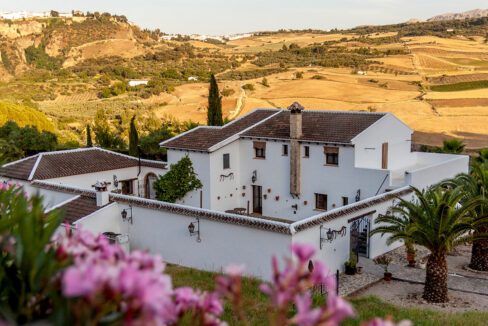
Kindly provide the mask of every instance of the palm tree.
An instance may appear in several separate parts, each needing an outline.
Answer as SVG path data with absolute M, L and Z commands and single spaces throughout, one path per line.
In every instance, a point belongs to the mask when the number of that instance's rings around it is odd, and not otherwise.
M 427 263 L 425 284 L 423 298 L 431 302 L 448 302 L 447 280 L 448 272 L 447 262 L 445 257 L 446 253 L 459 245 L 473 240 L 475 236 L 468 232 L 471 228 L 470 218 L 473 207 L 479 204 L 479 200 L 474 199 L 459 205 L 465 197 L 461 188 L 447 189 L 438 186 L 422 191 L 412 187 L 416 198 L 410 202 L 399 196 L 395 196 L 400 202 L 391 208 L 392 213 L 388 215 L 380 215 L 374 222 L 379 225 L 370 234 L 390 234 L 387 240 L 388 244 L 401 240 L 420 245 L 428 249 L 430 253 Z
M 464 151 L 465 145 L 462 141 L 455 138 L 451 138 L 453 139 L 445 140 L 443 142 L 443 147 L 438 149 L 439 152 L 445 153 L 460 154 Z
M 442 185 L 453 188 L 461 188 L 464 195 L 462 202 L 467 202 L 474 198 L 481 198 L 485 199 L 488 195 L 488 161 L 481 163 L 474 161 L 471 165 L 471 170 L 469 174 L 461 174 L 455 177 L 454 179 L 443 182 Z M 488 240 L 484 239 L 473 240 L 471 259 L 469 267 L 476 270 L 483 271 L 488 271 Z M 488 207 L 485 205 L 479 205 L 473 209 L 471 219 L 472 227 L 476 235 L 488 233 Z

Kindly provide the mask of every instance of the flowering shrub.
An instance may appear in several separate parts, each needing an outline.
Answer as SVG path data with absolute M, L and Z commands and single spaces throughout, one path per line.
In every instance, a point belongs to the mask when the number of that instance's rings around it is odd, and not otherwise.
M 375 264 L 383 266 L 386 274 L 388 271 L 388 267 L 392 260 L 392 258 L 385 255 L 381 255 L 383 256 L 376 257 L 373 261 Z
M 67 226 L 64 235 L 60 233 L 53 239 L 53 234 L 59 225 L 60 217 L 56 211 L 45 215 L 41 197 L 29 198 L 23 195 L 19 188 L 5 187 L 0 192 L 1 215 L 0 220 L 0 325 L 6 319 L 6 325 L 47 320 L 52 325 L 96 325 L 100 324 L 123 325 L 180 325 L 184 324 L 206 326 L 227 325 L 220 318 L 224 301 L 228 302 L 243 324 L 251 325 L 243 309 L 242 280 L 243 266 L 230 266 L 225 269 L 225 274 L 217 277 L 215 292 L 204 292 L 187 287 L 173 289 L 171 277 L 164 273 L 165 265 L 159 256 L 140 251 L 126 252 L 117 245 L 111 243 L 102 235 L 95 236 L 82 230 L 73 231 Z M 323 263 L 316 261 L 311 272 L 307 266 L 315 251 L 310 245 L 292 244 L 291 250 L 296 259 L 287 258 L 282 270 L 276 258 L 272 260 L 273 274 L 271 283 L 262 284 L 260 288 L 270 299 L 270 325 L 337 325 L 346 318 L 354 314 L 352 306 L 346 301 L 335 294 L 336 284 Z M 320 284 L 324 284 L 328 292 L 325 304 L 314 307 L 310 289 Z M 376 326 L 392 326 L 392 322 L 376 319 L 365 325 Z

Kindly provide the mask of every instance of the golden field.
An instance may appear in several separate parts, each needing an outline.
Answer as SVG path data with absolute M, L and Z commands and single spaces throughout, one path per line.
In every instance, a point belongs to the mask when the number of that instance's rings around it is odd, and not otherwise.
M 380 49 L 405 49 L 409 54 L 391 55 L 370 59 L 377 62 L 369 66 L 365 76 L 350 68 L 327 68 L 316 66 L 309 66 L 301 68 L 291 68 L 287 71 L 266 76 L 269 87 L 262 86 L 262 77 L 248 80 L 219 80 L 219 90 L 230 88 L 234 93 L 222 99 L 224 116 L 233 119 L 258 108 L 285 108 L 296 100 L 310 110 L 341 110 L 391 112 L 415 130 L 414 142 L 430 145 L 439 145 L 443 139 L 454 137 L 463 139 L 469 148 L 488 147 L 488 88 L 458 91 L 439 92 L 431 91 L 430 86 L 482 80 L 488 80 L 488 44 L 480 37 L 470 39 L 462 37 L 442 38 L 430 36 L 414 37 L 404 37 L 398 43 L 361 45 L 356 42 L 343 42 L 344 38 L 350 39 L 357 35 L 351 34 L 278 33 L 267 36 L 256 36 L 230 41 L 223 46 L 197 41 L 189 42 L 196 48 L 229 56 L 236 55 L 250 55 L 269 50 L 278 50 L 295 42 L 301 47 L 326 41 L 339 41 L 354 48 L 365 46 Z M 173 117 L 182 121 L 191 120 L 205 125 L 208 88 L 208 84 L 195 82 L 177 86 L 173 92 L 138 100 L 136 104 L 160 118 Z M 75 115 L 76 107 L 73 102 L 86 101 L 93 110 L 108 102 L 99 100 L 94 92 L 69 96 L 60 96 L 54 101 L 40 102 L 40 110 L 50 115 L 58 115 L 64 104 L 68 113 Z M 278 66 L 257 67 L 249 60 L 234 71 L 250 71 Z M 371 38 L 395 36 L 394 32 L 370 35 Z M 254 91 L 245 91 L 241 88 L 246 84 L 253 84 Z M 303 78 L 297 79 L 294 74 L 298 71 L 303 72 Z M 134 101 L 121 96 L 117 101 Z

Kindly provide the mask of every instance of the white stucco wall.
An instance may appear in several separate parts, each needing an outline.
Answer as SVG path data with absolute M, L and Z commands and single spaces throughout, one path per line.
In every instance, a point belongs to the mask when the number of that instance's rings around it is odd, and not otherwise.
M 272 255 L 282 256 L 289 255 L 288 248 L 291 243 L 291 235 L 264 231 L 263 230 L 200 218 L 200 230 L 201 242 L 196 242 L 196 236 L 190 237 L 188 227 L 191 222 L 195 222 L 196 218 L 148 208 L 133 206 L 134 223 L 129 225 L 129 231 L 131 250 L 135 249 L 148 250 L 153 253 L 161 254 L 166 262 L 203 270 L 219 272 L 226 266 L 230 264 L 246 264 L 246 275 L 252 275 L 264 279 L 271 279 L 271 259 Z M 125 205 L 119 204 L 121 209 Z
M 121 216 L 121 210 L 118 206 L 118 204 L 114 202 L 89 215 L 84 217 L 72 224 L 78 227 L 79 225 L 84 230 L 92 232 L 93 234 L 97 234 L 107 232 L 111 232 L 123 234 L 127 233 L 127 222 L 123 223 Z
M 245 198 L 241 194 L 242 207 L 247 207 L 248 200 L 252 209 L 252 187 L 251 176 L 253 171 L 257 170 L 257 181 L 253 184 L 263 186 L 263 193 L 267 198 L 263 200 L 263 215 L 293 220 L 297 220 L 314 215 L 321 211 L 315 210 L 315 193 L 326 194 L 328 198 L 328 210 L 342 206 L 342 197 L 347 197 L 350 203 L 354 203 L 357 190 L 361 189 L 361 199 L 373 196 L 382 192 L 389 185 L 388 170 L 360 168 L 354 167 L 354 147 L 339 146 L 339 166 L 325 166 L 324 144 L 308 143 L 301 143 L 301 193 L 300 198 L 293 198 L 290 194 L 290 153 L 287 157 L 282 155 L 282 145 L 289 142 L 271 141 L 266 141 L 266 159 L 254 159 L 253 140 L 243 139 L 240 144 L 241 158 L 240 162 L 241 170 L 240 180 L 242 185 L 246 185 Z M 309 146 L 310 154 L 308 158 L 304 158 L 305 146 Z M 294 204 L 298 204 L 298 209 L 291 208 Z M 280 200 L 275 200 L 278 195 Z
M 394 199 L 391 199 L 380 203 L 346 214 L 327 222 L 322 223 L 322 236 L 326 238 L 326 233 L 329 228 L 333 230 L 340 230 L 343 226 L 347 227 L 345 236 L 338 235 L 332 242 L 325 241 L 322 245 L 322 249 L 320 249 L 320 224 L 296 233 L 292 235 L 292 242 L 297 243 L 307 243 L 313 246 L 316 250 L 316 254 L 314 258 L 320 260 L 326 264 L 333 274 L 337 270 L 344 271 L 344 263 L 350 258 L 350 253 L 354 248 L 350 248 L 351 238 L 351 223 L 347 221 L 357 217 L 375 211 L 367 216 L 370 222 L 370 231 L 379 226 L 374 223 L 379 214 L 385 214 L 387 210 L 391 207 Z M 379 235 L 375 235 L 369 238 L 369 258 L 373 258 L 397 248 L 404 244 L 399 241 L 389 245 L 386 242 L 388 235 L 383 236 Z M 294 223 L 291 227 L 295 227 L 307 221 L 318 218 L 324 214 L 319 214 L 305 220 Z M 409 201 L 412 197 L 412 193 L 401 196 Z M 357 205 L 375 199 L 371 198 L 354 204 Z
M 358 167 L 381 169 L 382 165 L 382 143 L 388 143 L 388 169 L 396 169 L 415 164 L 415 157 L 411 155 L 411 140 L 412 130 L 392 114 L 388 114 L 382 118 L 358 135 L 352 141 L 355 147 L 355 165 Z
M 210 203 L 210 209 L 214 210 L 223 211 L 246 206 L 242 206 L 242 187 L 240 181 L 242 171 L 239 140 L 237 140 L 209 154 L 210 164 L 210 188 L 211 192 Z M 230 168 L 226 169 L 223 168 L 223 154 L 229 154 L 230 162 Z
M 425 166 L 417 169 L 411 170 L 405 172 L 405 182 L 420 189 L 423 189 L 429 186 L 457 175 L 461 173 L 468 173 L 469 169 L 469 156 L 465 155 L 440 154 L 434 153 L 421 153 L 416 153 L 419 164 Z

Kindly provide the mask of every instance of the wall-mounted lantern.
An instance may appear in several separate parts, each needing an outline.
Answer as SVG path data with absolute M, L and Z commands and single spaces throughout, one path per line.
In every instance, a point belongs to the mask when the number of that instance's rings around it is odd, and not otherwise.
M 361 197 L 361 193 L 360 189 L 358 189 L 355 197 L 355 201 L 358 202 L 360 201 Z
M 192 222 L 189 224 L 188 229 L 191 237 L 192 236 L 197 235 L 197 242 L 201 242 L 200 233 L 199 218 L 197 218 L 196 221 L 197 226 L 195 228 L 195 224 Z
M 338 237 L 336 236 L 339 235 L 342 237 L 346 235 L 347 228 L 344 226 L 339 230 L 331 230 L 333 229 L 329 228 L 325 235 L 325 237 L 323 237 L 323 231 L 322 233 L 323 226 L 321 225 L 319 230 L 320 236 L 320 249 L 322 249 L 322 244 L 327 241 L 330 242 L 331 242 Z
M 121 213 L 122 218 L 125 223 L 126 219 L 128 221 L 132 224 L 133 224 L 133 216 L 132 205 L 129 205 L 130 212 L 130 216 L 128 216 L 128 213 L 126 209 L 123 209 L 123 211 Z
M 251 176 L 252 183 L 255 183 L 257 180 L 257 170 L 254 170 L 252 173 L 252 178 Z

